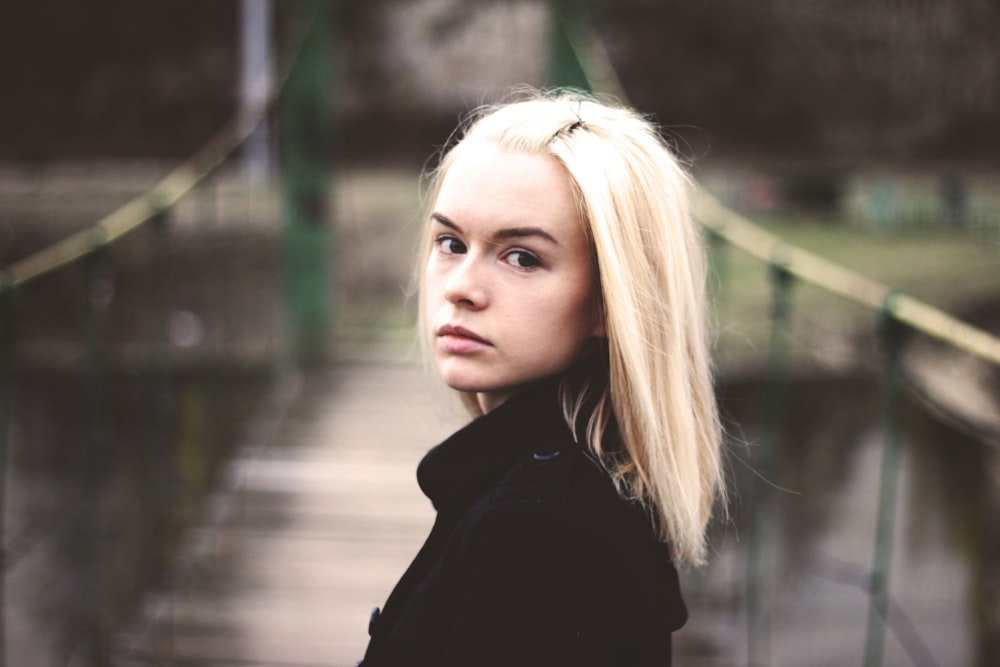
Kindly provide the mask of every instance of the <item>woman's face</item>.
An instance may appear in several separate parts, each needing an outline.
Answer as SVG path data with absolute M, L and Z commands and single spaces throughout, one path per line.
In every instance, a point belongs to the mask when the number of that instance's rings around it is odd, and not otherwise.
M 603 334 L 596 278 L 581 217 L 568 177 L 558 163 L 549 157 L 502 151 L 492 144 L 465 146 L 445 175 L 429 221 L 432 246 L 424 277 L 424 307 L 438 369 L 445 382 L 454 389 L 476 393 L 481 407 L 486 413 L 525 385 L 568 368 L 589 338 Z

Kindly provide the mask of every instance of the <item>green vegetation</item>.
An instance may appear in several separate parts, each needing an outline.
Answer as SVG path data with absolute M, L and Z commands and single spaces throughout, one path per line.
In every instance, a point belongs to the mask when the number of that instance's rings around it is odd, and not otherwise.
M 973 319 L 978 311 L 1000 303 L 1000 242 L 980 235 L 922 228 L 905 231 L 889 236 L 830 222 L 802 218 L 763 221 L 762 226 L 783 240 L 905 292 L 948 313 L 964 319 Z M 767 348 L 770 326 L 768 319 L 771 297 L 768 266 L 735 247 L 717 246 L 713 251 L 713 288 L 719 332 L 719 354 L 721 363 L 761 363 L 760 353 Z M 871 347 L 875 313 L 808 284 L 796 283 L 792 291 L 792 322 L 791 341 L 794 353 L 831 366 L 854 365 L 858 346 Z

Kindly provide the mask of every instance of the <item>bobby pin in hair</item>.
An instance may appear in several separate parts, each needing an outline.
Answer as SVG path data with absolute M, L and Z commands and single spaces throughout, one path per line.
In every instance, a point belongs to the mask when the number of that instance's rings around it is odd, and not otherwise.
M 578 99 L 576 109 L 574 112 L 577 121 L 570 126 L 566 131 L 571 132 L 579 128 L 584 127 L 585 123 L 582 119 L 581 113 L 582 107 L 582 100 Z

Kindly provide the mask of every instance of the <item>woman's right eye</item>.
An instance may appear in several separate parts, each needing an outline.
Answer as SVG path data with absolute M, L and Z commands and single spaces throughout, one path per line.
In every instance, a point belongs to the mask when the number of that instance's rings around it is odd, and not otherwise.
M 459 240 L 452 236 L 441 236 L 435 239 L 435 243 L 443 254 L 462 254 L 466 252 L 466 246 Z

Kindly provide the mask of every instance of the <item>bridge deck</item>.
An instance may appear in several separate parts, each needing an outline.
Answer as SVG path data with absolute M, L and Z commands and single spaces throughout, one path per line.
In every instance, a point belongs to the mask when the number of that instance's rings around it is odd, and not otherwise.
M 415 469 L 423 454 L 467 419 L 459 405 L 433 378 L 412 364 L 368 363 L 342 366 L 300 379 L 286 415 L 276 423 L 264 418 L 262 429 L 231 461 L 223 483 L 200 525 L 180 549 L 169 589 L 149 595 L 136 623 L 113 638 L 112 654 L 114 667 L 176 666 L 181 667 L 350 667 L 361 658 L 367 642 L 367 625 L 372 607 L 381 604 L 418 549 L 433 522 L 433 509 L 416 484 Z M 704 617 L 699 632 L 681 631 L 674 655 L 708 667 L 718 664 L 704 648 L 704 637 L 729 626 L 726 622 L 713 629 Z
M 358 662 L 366 645 L 368 616 L 373 606 L 380 605 L 420 545 L 433 519 L 432 509 L 415 484 L 415 466 L 424 452 L 460 424 L 461 412 L 418 367 L 399 364 L 366 364 L 338 367 L 322 376 L 305 379 L 294 408 L 270 437 L 268 446 L 246 448 L 231 464 L 225 487 L 213 504 L 206 523 L 188 543 L 172 590 L 150 597 L 138 626 L 115 638 L 115 665 L 347 666 Z

